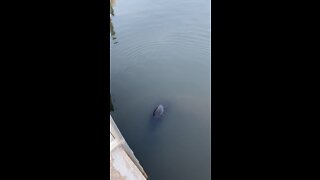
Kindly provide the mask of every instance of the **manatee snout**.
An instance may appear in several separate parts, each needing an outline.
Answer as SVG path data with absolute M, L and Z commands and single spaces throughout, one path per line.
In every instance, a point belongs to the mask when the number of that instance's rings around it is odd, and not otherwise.
M 158 118 L 162 116 L 164 112 L 164 106 L 160 104 L 159 106 L 156 106 L 158 107 L 154 110 L 153 115 L 153 117 L 157 117 Z

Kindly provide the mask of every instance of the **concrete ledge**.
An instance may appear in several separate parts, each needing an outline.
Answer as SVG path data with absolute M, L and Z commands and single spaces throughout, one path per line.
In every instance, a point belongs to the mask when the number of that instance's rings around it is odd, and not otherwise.
M 139 162 L 134 155 L 133 151 L 130 148 L 126 142 L 111 116 L 110 117 L 110 179 L 113 180 L 145 180 L 148 178 L 145 172 Z

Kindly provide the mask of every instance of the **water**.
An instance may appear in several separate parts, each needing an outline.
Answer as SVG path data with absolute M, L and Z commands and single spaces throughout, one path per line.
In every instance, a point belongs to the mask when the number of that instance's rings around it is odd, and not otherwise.
M 112 115 L 120 130 L 151 180 L 211 180 L 211 136 L 211 56 L 210 52 L 211 44 L 211 37 L 210 0 L 137 0 L 133 1 L 127 0 L 117 0 L 113 8 L 114 14 L 112 18 L 111 65 L 111 93 L 114 109 Z M 164 104 L 166 112 L 160 121 L 152 121 L 152 112 L 160 104 Z

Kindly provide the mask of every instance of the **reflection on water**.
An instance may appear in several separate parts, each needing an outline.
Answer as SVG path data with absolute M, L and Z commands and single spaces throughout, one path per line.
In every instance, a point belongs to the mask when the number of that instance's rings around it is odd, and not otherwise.
M 114 12 L 113 7 L 110 1 L 110 13 L 113 17 L 114 16 Z
M 116 39 L 116 35 L 112 21 L 112 18 L 111 17 L 114 16 L 114 11 L 113 6 L 115 3 L 115 1 L 110 1 L 110 16 L 111 14 L 110 18 L 110 31 L 112 39 L 116 45 L 117 42 L 115 41 Z
M 115 33 L 112 21 L 111 16 L 114 16 L 114 12 L 113 7 L 115 3 L 115 0 L 110 0 L 110 32 L 112 39 L 112 40 L 116 40 L 116 33 Z M 112 101 L 111 92 L 110 94 L 110 112 L 114 111 L 114 107 Z
M 211 118 L 211 61 L 210 46 L 211 42 L 210 5 L 210 0 L 149 0 L 117 1 L 117 6 L 114 6 L 115 0 L 111 2 L 110 17 L 110 34 L 112 38 L 111 51 L 111 66 L 110 83 L 114 109 L 111 113 L 123 135 L 151 180 L 211 180 L 210 148 Z M 165 108 L 165 115 L 160 120 L 154 121 L 152 114 L 154 110 L 159 104 L 163 104 Z M 120 38 L 122 43 L 115 44 Z
M 116 37 L 116 34 L 114 30 L 114 26 L 113 26 L 111 18 L 110 19 L 110 31 L 112 39 L 116 45 L 117 42 L 114 40 L 118 39 Z

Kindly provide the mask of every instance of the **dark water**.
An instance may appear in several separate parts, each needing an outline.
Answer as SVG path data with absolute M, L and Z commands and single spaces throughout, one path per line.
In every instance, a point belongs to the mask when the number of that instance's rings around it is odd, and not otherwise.
M 111 93 L 114 109 L 112 115 L 125 138 L 149 176 L 151 180 L 211 180 L 211 149 L 210 145 L 211 123 L 211 62 L 210 53 L 211 37 L 210 0 L 117 0 L 113 8 L 114 14 L 112 18 L 111 65 Z M 151 118 L 153 111 L 161 102 L 165 107 L 165 113 L 162 119 L 156 121 Z

